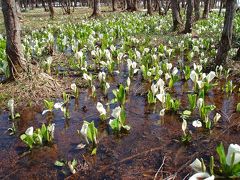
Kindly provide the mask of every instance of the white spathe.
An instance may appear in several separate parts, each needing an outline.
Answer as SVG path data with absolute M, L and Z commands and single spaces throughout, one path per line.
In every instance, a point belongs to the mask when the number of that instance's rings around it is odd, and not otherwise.
M 193 121 L 192 125 L 197 128 L 203 127 L 202 126 L 202 122 L 198 120 L 194 120 L 196 121 Z
M 226 157 L 226 161 L 227 165 L 229 165 L 230 167 L 232 159 L 234 153 L 235 155 L 235 156 L 233 164 L 234 165 L 240 162 L 240 146 L 237 144 L 230 144 L 228 148 L 228 152 Z
M 101 115 L 106 115 L 106 110 L 103 105 L 102 103 L 98 102 L 96 107 L 98 111 L 100 114 Z
M 117 119 L 118 118 L 120 117 L 121 113 L 121 107 L 119 106 L 114 109 L 113 110 L 111 116 L 112 116 Z
M 77 91 L 77 87 L 75 83 L 73 83 L 71 84 L 71 88 L 75 93 Z
M 197 158 L 190 164 L 190 167 L 196 172 L 202 172 L 202 165 L 201 161 Z
M 208 173 L 204 172 L 201 172 L 197 173 L 190 177 L 189 180 L 200 180 L 198 179 L 207 180 L 214 180 L 215 178 L 215 176 L 214 175 L 210 176 Z
M 25 132 L 25 134 L 29 136 L 33 136 L 33 132 L 34 128 L 33 127 L 29 127 Z
M 208 83 L 209 83 L 216 77 L 216 73 L 213 71 L 211 71 L 206 77 Z
M 85 140 L 87 143 L 88 145 L 89 143 L 87 136 L 88 127 L 89 123 L 86 121 L 84 121 L 84 122 L 80 131 L 80 132 L 83 136 Z

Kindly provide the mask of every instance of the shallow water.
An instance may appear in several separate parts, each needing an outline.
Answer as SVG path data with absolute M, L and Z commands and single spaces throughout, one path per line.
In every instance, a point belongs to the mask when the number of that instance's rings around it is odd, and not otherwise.
M 112 133 L 106 122 L 100 121 L 96 107 L 97 102 L 100 101 L 104 104 L 113 98 L 112 89 L 116 89 L 119 83 L 125 82 L 126 78 L 126 72 L 124 67 L 120 74 L 116 74 L 112 77 L 108 79 L 112 88 L 104 99 L 100 89 L 97 89 L 98 98 L 94 99 L 90 97 L 87 89 L 80 89 L 80 96 L 78 100 L 72 99 L 70 103 L 71 119 L 65 120 L 61 111 L 54 111 L 52 119 L 47 115 L 41 116 L 41 107 L 28 108 L 19 110 L 21 114 L 21 119 L 16 123 L 18 131 L 16 135 L 10 137 L 7 129 L 11 126 L 12 122 L 8 119 L 8 112 L 3 111 L 0 117 L 0 145 L 1 149 L 0 154 L 0 179 L 41 179 L 62 179 L 67 177 L 73 179 L 153 179 L 165 156 L 166 159 L 163 168 L 159 174 L 158 179 L 165 178 L 176 173 L 176 179 L 182 179 L 192 171 L 187 167 L 196 157 L 203 157 L 207 162 L 212 154 L 216 157 L 215 147 L 222 141 L 226 147 L 231 143 L 235 143 L 240 144 L 239 115 L 236 111 L 236 106 L 240 99 L 238 95 L 234 94 L 228 97 L 217 87 L 210 91 L 207 97 L 207 104 L 213 104 L 217 107 L 215 111 L 222 115 L 222 119 L 210 132 L 202 128 L 196 129 L 189 123 L 189 128 L 192 133 L 192 142 L 186 146 L 179 142 L 182 134 L 181 125 L 181 120 L 178 114 L 170 113 L 161 118 L 158 114 L 161 108 L 159 104 L 155 106 L 147 105 L 146 96 L 138 94 L 144 94 L 149 84 L 141 82 L 139 78 L 135 77 L 130 89 L 126 104 L 127 122 L 131 127 L 130 133 L 122 135 L 118 137 Z M 42 123 L 46 123 L 51 122 L 56 123 L 55 137 L 53 145 L 35 149 L 31 153 L 21 141 L 19 137 L 29 126 L 40 127 Z M 76 132 L 81 129 L 83 120 L 94 121 L 99 130 L 99 142 L 96 156 L 90 156 L 89 152 L 86 148 L 80 150 L 76 149 L 77 145 L 84 142 Z M 187 91 L 191 90 L 192 84 L 189 82 L 180 82 L 175 84 L 174 89 L 174 97 L 181 99 L 181 110 L 187 109 Z M 67 171 L 64 176 L 61 168 L 54 166 L 54 162 L 61 159 L 70 160 L 75 159 L 79 160 L 78 174 L 72 175 Z M 192 120 L 199 118 L 197 112 L 192 115 Z M 117 106 L 112 104 L 109 108 L 113 109 Z M 210 114 L 211 119 L 216 114 Z M 62 99 L 56 99 L 57 103 Z

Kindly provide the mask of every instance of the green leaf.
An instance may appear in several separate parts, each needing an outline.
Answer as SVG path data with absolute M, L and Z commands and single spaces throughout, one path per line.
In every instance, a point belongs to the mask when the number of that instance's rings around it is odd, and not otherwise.
M 55 161 L 54 165 L 60 167 L 66 166 L 65 165 L 65 163 L 61 161 L 57 161 L 59 160 Z
M 217 149 L 216 150 L 219 156 L 220 162 L 222 167 L 224 167 L 226 164 L 226 157 L 224 147 L 222 143 L 217 147 Z
M 97 148 L 96 147 L 92 150 L 91 155 L 96 155 L 97 151 Z

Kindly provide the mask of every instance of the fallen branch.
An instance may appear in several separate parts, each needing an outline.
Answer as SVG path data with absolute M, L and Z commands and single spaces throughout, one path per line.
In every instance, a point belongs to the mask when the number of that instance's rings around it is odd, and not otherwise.
M 158 176 L 158 174 L 162 168 L 165 162 L 166 158 L 164 155 L 163 161 L 161 165 L 156 173 L 154 177 L 154 180 L 156 180 L 157 176 Z

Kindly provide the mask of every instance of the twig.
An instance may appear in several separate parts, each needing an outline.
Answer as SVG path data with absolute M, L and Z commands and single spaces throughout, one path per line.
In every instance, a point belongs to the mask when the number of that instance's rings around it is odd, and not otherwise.
M 166 157 L 164 155 L 163 161 L 161 165 L 156 173 L 154 177 L 154 180 L 156 180 L 156 179 L 158 175 L 158 174 L 162 168 L 164 164 Z

